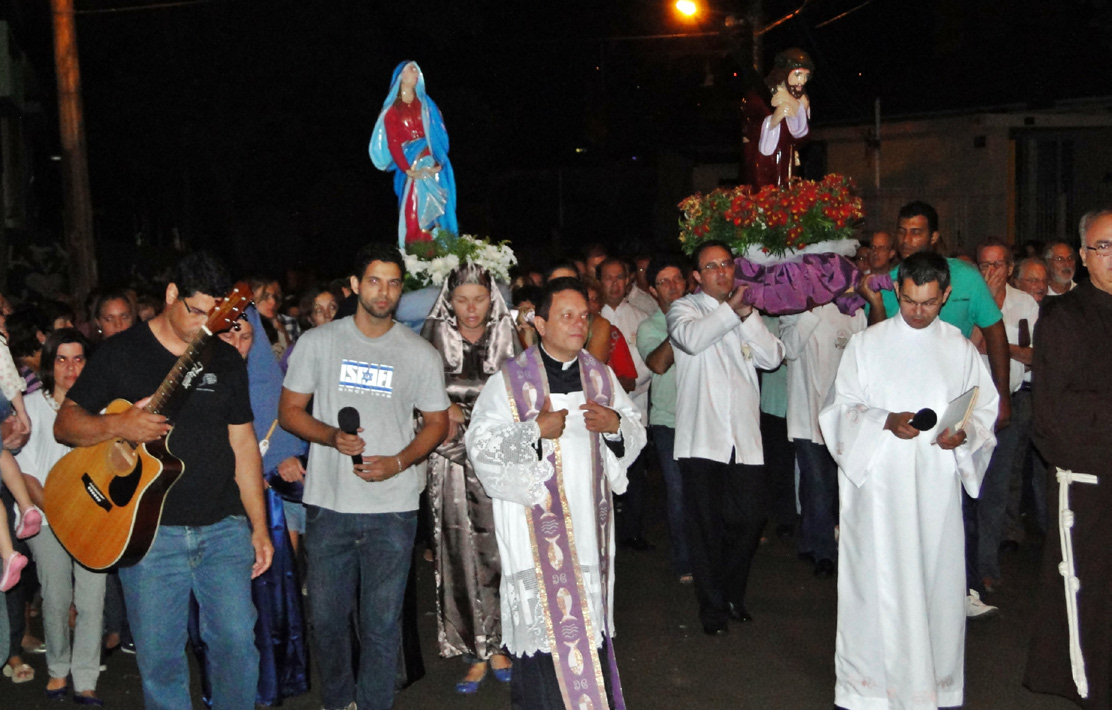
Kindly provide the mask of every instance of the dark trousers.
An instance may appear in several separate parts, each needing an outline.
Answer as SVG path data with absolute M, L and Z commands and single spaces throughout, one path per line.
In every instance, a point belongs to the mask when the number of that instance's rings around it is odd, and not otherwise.
M 643 450 L 629 467 L 627 471 L 628 487 L 624 494 L 615 496 L 617 538 L 619 542 L 642 537 L 643 527 L 645 490 L 647 481 L 646 476 L 646 450 Z
M 968 589 L 976 591 L 982 596 L 987 593 L 978 569 L 979 534 L 978 527 L 978 515 L 977 500 L 971 497 L 963 487 L 961 492 L 964 535 L 965 541 L 965 553 L 966 585 Z
M 559 683 L 551 654 L 539 652 L 530 657 L 526 656 L 513 656 L 513 671 L 511 679 L 511 710 L 566 710 L 559 687 Z M 609 639 L 604 639 L 603 646 L 598 651 L 599 662 L 603 669 L 602 673 L 608 704 L 614 708 L 612 681 L 609 674 L 608 651 Z
M 766 490 L 763 467 L 737 464 L 732 455 L 729 464 L 700 458 L 680 459 L 683 482 L 688 544 L 701 622 L 706 626 L 718 626 L 727 622 L 729 603 L 743 608 L 749 573 L 767 517 Z
M 802 516 L 800 552 L 810 553 L 816 562 L 820 560 L 834 560 L 837 554 L 837 545 L 834 534 L 834 528 L 838 523 L 838 489 L 837 466 L 825 446 L 809 440 L 795 440 L 795 448 L 800 470 L 799 496 Z
M 770 502 L 769 515 L 777 525 L 794 525 L 798 518 L 796 504 L 795 465 L 796 454 L 793 441 L 788 439 L 786 419 L 761 411 L 760 418 L 765 475 Z

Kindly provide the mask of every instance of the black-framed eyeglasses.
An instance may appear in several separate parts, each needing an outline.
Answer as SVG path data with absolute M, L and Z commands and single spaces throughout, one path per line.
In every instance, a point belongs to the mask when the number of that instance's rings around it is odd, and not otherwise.
M 1100 257 L 1107 257 L 1112 256 L 1112 242 L 1107 241 L 1103 241 L 1094 246 L 1083 245 L 1084 249 L 1097 253 Z
M 185 298 L 182 298 L 181 301 L 185 306 L 189 314 L 195 316 L 207 316 L 208 312 L 196 308 L 192 306 L 187 302 Z

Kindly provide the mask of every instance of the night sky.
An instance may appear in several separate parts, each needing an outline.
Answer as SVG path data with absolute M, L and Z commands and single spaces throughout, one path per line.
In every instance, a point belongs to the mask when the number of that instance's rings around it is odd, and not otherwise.
M 459 191 L 461 231 L 506 239 L 537 254 L 599 238 L 634 247 L 676 223 L 666 201 L 683 198 L 684 180 L 660 178 L 702 160 L 721 159 L 738 140 L 736 105 L 749 76 L 720 38 L 628 39 L 690 31 L 666 3 L 634 0 L 497 3 L 456 0 L 450 2 L 384 3 L 367 0 L 218 0 L 180 7 L 109 13 L 105 9 L 156 4 L 153 0 L 78 0 L 78 25 L 90 167 L 103 281 L 126 279 L 131 264 L 167 257 L 175 232 L 188 248 L 214 247 L 240 271 L 272 271 L 292 264 L 330 274 L 342 271 L 359 245 L 375 238 L 395 238 L 396 206 L 389 176 L 372 168 L 366 145 L 396 63 L 416 59 L 446 120 Z M 811 0 L 800 15 L 764 35 L 766 65 L 776 51 L 795 45 L 810 51 L 818 68 L 810 89 L 816 123 L 871 120 L 874 99 L 879 96 L 886 116 L 1010 104 L 1048 107 L 1066 98 L 1112 95 L 1110 9 L 1103 0 L 877 0 L 823 27 L 818 26 L 864 0 Z M 16 33 L 38 71 L 55 151 L 57 142 L 48 2 L 14 2 Z M 798 8 L 800 1 L 765 0 L 766 21 Z M 723 15 L 707 15 L 702 29 L 718 29 Z M 52 228 L 57 218 L 43 215 L 43 228 Z M 40 190 L 57 185 L 44 174 Z

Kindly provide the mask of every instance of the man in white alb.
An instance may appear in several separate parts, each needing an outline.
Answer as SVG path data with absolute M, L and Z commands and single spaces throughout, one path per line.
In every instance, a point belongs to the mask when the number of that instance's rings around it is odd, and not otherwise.
M 999 403 L 993 380 L 974 347 L 957 329 L 937 317 L 950 291 L 948 263 L 940 255 L 922 251 L 902 261 L 897 274 L 899 314 L 852 337 L 838 370 L 832 403 L 818 417 L 827 446 L 839 466 L 840 521 L 835 704 L 850 710 L 953 707 L 962 705 L 965 620 L 965 585 L 961 488 L 976 497 L 995 444 L 993 429 Z M 948 404 L 976 385 L 980 390 L 965 430 L 943 431 L 943 423 L 911 423 L 917 411 L 930 407 L 942 421 Z

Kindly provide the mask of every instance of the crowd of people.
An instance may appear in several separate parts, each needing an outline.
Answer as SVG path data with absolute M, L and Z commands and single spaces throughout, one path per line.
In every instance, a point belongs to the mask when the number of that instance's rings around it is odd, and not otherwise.
M 234 284 L 223 264 L 205 252 L 182 258 L 159 299 L 120 289 L 96 293 L 85 318 L 61 301 L 0 302 L 4 515 L 0 538 L 8 649 L 2 672 L 16 684 L 35 680 L 23 653 L 46 653 L 46 696 L 101 706 L 95 687 L 107 653 L 136 652 L 147 708 L 191 707 L 187 644 L 200 661 L 205 701 L 217 708 L 269 705 L 308 691 L 310 640 L 324 708 L 391 708 L 396 689 L 422 674 L 412 648 L 415 546 L 434 564 L 439 654 L 464 660 L 456 692 L 475 693 L 489 674 L 509 685 L 514 708 L 624 707 L 613 636 L 616 550 L 648 551 L 645 499 L 652 471 L 663 480 L 673 582 L 692 587 L 702 631 L 715 638 L 753 620 L 746 593 L 753 560 L 767 534 L 794 540 L 818 578 L 838 578 L 835 704 L 842 708 L 949 707 L 962 704 L 965 621 L 992 617 L 991 594 L 1004 584 L 999 553 L 1031 534 L 1048 538 L 1040 618 L 1024 683 L 1098 709 L 1110 707 L 1106 553 L 1096 531 L 1108 508 L 1105 490 L 1071 474 L 1103 475 L 1109 460 L 1108 386 L 1101 377 L 1112 319 L 1112 209 L 1090 213 L 1080 223 L 1080 253 L 1067 241 L 1013 247 L 987 238 L 971 254 L 944 256 L 938 216 L 930 205 L 915 201 L 900 209 L 894 230 L 870 234 L 855 257 L 864 309 L 824 303 L 791 315 L 761 314 L 748 303 L 729 245 L 705 240 L 691 254 L 617 255 L 598 244 L 500 284 L 477 262 L 449 272 L 427 318 L 413 331 L 393 319 L 404 289 L 405 262 L 395 245 L 370 245 L 355 257 L 351 277 L 312 286 L 287 299 L 278 278 L 247 279 L 252 304 L 215 339 L 207 322 Z M 139 561 L 105 573 L 73 559 L 42 512 L 48 473 L 71 449 L 120 440 L 152 447 L 165 438 L 184 471 L 165 495 L 156 535 Z M 191 369 L 172 408 L 147 406 L 182 361 Z M 1056 545 L 1068 511 L 1053 509 L 1059 483 L 1070 485 L 1072 546 Z M 42 614 L 43 641 L 31 635 L 30 614 Z M 1062 599 L 1062 575 L 1074 586 L 1072 606 Z M 188 358 L 207 339 L 203 359 Z M 118 398 L 134 406 L 106 410 Z

